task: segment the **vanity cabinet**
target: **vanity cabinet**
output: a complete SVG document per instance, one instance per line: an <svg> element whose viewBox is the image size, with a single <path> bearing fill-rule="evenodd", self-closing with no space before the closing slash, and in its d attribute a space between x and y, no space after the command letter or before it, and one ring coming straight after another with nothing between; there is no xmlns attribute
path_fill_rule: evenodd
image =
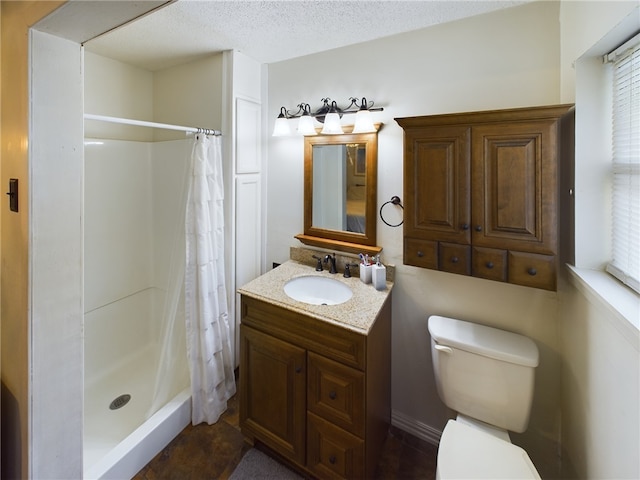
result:
<svg viewBox="0 0 640 480"><path fill-rule="evenodd" d="M571 105L427 116L395 119L405 131L404 150L404 263L410 265L555 291L558 249L558 222L559 174L564 152L571 151L562 143L570 141L568 118L574 113Z"/></svg>
<svg viewBox="0 0 640 480"><path fill-rule="evenodd" d="M242 321L240 329L240 424L243 433L252 440L260 442L307 474L317 478L373 478L390 422L390 380L391 296L385 303L368 333L364 334L250 297L242 295Z"/></svg>

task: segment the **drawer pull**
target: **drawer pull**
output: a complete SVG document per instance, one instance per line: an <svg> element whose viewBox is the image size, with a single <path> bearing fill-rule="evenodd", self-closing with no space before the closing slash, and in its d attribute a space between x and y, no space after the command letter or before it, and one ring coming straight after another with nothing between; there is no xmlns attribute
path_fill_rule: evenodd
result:
<svg viewBox="0 0 640 480"><path fill-rule="evenodd" d="M418 251L417 254L417 256L421 258L422 256L423 258L424 254L422 251Z"/></svg>
<svg viewBox="0 0 640 480"><path fill-rule="evenodd" d="M337 459L336 458L334 455L331 455L329 458L329 463L333 465L334 464L335 464Z"/></svg>
<svg viewBox="0 0 640 480"><path fill-rule="evenodd" d="M482 230L482 226L480 225L476 225L475 229L477 232L481 232Z"/></svg>
<svg viewBox="0 0 640 480"><path fill-rule="evenodd" d="M489 261L489 262L486 263L486 266L488 269L492 269L494 267L494 263Z"/></svg>
<svg viewBox="0 0 640 480"><path fill-rule="evenodd" d="M333 400L335 400L337 397L337 395L335 391L331 391L329 394L329 398Z"/></svg>
<svg viewBox="0 0 640 480"><path fill-rule="evenodd" d="M455 264L457 264L459 262L459 258L454 256L454 257L451 258L451 262Z"/></svg>
<svg viewBox="0 0 640 480"><path fill-rule="evenodd" d="M537 274L537 270L534 268L532 267L528 269L527 272L529 275L534 276Z"/></svg>

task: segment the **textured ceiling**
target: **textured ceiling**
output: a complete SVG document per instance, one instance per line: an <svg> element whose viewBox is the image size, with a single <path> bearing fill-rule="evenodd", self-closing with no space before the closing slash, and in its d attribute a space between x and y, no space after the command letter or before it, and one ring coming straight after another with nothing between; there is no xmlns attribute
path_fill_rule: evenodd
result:
<svg viewBox="0 0 640 480"><path fill-rule="evenodd" d="M343 1L339 0L239 1L210 0L206 1L179 0L151 14L88 42L86 46L87 50L153 71L169 67L216 52L235 49L262 63L271 63L413 30L528 2L533 0L423 0L401 1L366 0Z"/></svg>

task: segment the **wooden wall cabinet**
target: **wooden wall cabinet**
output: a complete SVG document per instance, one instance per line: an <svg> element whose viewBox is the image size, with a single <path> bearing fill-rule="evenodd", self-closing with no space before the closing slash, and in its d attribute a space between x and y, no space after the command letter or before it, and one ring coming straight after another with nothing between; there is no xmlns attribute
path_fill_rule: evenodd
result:
<svg viewBox="0 0 640 480"><path fill-rule="evenodd" d="M390 379L391 297L387 300L367 335L363 334L242 295L242 321L240 333L240 424L243 433L252 440L260 442L305 473L315 478L373 478L390 422Z"/></svg>
<svg viewBox="0 0 640 480"><path fill-rule="evenodd" d="M553 106L404 118L395 119L405 131L404 154L404 264L555 291L558 254L559 173L565 157L572 149L563 144L572 139L572 105Z"/></svg>

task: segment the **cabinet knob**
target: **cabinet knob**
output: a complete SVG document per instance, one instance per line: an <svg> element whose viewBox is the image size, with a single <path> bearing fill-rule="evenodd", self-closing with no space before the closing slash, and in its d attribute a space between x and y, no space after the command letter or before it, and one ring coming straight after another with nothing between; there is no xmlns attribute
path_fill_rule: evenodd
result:
<svg viewBox="0 0 640 480"><path fill-rule="evenodd" d="M417 256L421 258L422 256L423 258L424 254L422 251L418 251L417 254Z"/></svg>
<svg viewBox="0 0 640 480"><path fill-rule="evenodd" d="M331 391L329 394L329 398L333 400L335 400L337 396L336 392L335 391Z"/></svg>
<svg viewBox="0 0 640 480"><path fill-rule="evenodd" d="M329 458L329 463L333 465L334 464L335 464L337 459L336 458L334 455L331 455Z"/></svg>
<svg viewBox="0 0 640 480"><path fill-rule="evenodd" d="M451 258L451 262L455 264L459 262L459 258L454 256L454 257Z"/></svg>
<svg viewBox="0 0 640 480"><path fill-rule="evenodd" d="M475 229L477 232L481 232L482 231L482 227L481 225L477 225L476 224Z"/></svg>
<svg viewBox="0 0 640 480"><path fill-rule="evenodd" d="M302 368L301 366L297 366L295 369L295 372L299 374L300 373L302 372Z"/></svg>
<svg viewBox="0 0 640 480"><path fill-rule="evenodd" d="M494 267L494 263L490 261L486 263L486 267L489 269L492 269Z"/></svg>
<svg viewBox="0 0 640 480"><path fill-rule="evenodd" d="M467 230L469 229L469 225L465 223L466 224L463 224L461 228L463 229L461 230Z"/></svg>
<svg viewBox="0 0 640 480"><path fill-rule="evenodd" d="M528 269L527 272L529 275L534 276L537 274L537 270L534 268L532 267Z"/></svg>

